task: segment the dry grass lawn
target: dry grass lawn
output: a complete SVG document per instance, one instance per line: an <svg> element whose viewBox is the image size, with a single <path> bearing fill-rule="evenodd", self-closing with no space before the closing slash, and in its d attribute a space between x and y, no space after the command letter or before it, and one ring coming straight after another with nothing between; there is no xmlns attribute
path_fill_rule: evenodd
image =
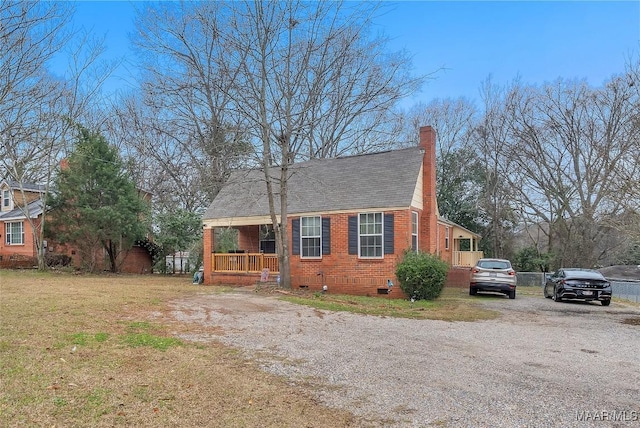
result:
<svg viewBox="0 0 640 428"><path fill-rule="evenodd" d="M170 300L191 294L221 292L218 287L193 287L189 278L150 276L99 276L45 273L30 271L0 271L0 426L77 427L130 426L140 427L179 426L224 427L330 427L367 426L376 423L358 420L347 412L323 407L302 388L261 371L254 362L242 358L238 352L215 343L202 345L176 340L176 332L196 328L173 321L162 324L152 314L167 312Z"/></svg>

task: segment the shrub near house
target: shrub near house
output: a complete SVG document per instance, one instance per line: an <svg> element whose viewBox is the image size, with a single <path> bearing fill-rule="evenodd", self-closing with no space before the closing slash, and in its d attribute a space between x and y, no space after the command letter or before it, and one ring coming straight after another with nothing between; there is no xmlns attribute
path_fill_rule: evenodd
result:
<svg viewBox="0 0 640 428"><path fill-rule="evenodd" d="M400 283L400 287L406 295L417 300L421 299L432 300L440 296L444 286L449 265L436 256L432 254L421 252L410 252L405 252L403 259L398 265L396 271L396 276Z"/></svg>

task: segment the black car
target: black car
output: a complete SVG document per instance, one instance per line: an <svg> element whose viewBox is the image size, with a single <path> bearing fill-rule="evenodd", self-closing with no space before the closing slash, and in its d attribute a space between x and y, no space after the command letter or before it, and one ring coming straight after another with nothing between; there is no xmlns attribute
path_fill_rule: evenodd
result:
<svg viewBox="0 0 640 428"><path fill-rule="evenodd" d="M557 271L548 278L545 284L543 292L545 298L551 298L557 302L564 300L600 301L603 306L607 306L611 303L612 289L611 284L600 272L589 269L565 268Z"/></svg>

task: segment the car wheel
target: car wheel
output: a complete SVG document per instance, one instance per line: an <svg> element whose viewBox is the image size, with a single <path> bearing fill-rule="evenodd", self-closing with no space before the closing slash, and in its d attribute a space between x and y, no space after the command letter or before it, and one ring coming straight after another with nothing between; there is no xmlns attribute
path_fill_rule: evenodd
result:
<svg viewBox="0 0 640 428"><path fill-rule="evenodd" d="M611 302L611 300L609 299L605 300L602 300L601 302L602 306L609 306Z"/></svg>
<svg viewBox="0 0 640 428"><path fill-rule="evenodd" d="M555 302L561 302L562 300L562 298L558 295L557 290L554 286L554 290L552 298Z"/></svg>
<svg viewBox="0 0 640 428"><path fill-rule="evenodd" d="M509 299L515 299L516 297L516 290L511 290L508 295L509 297Z"/></svg>
<svg viewBox="0 0 640 428"><path fill-rule="evenodd" d="M469 293L471 296L475 296L477 294L477 290L475 288L471 287L470 286Z"/></svg>
<svg viewBox="0 0 640 428"><path fill-rule="evenodd" d="M550 299L551 297L551 296L547 294L546 287L543 287L543 294L545 298Z"/></svg>

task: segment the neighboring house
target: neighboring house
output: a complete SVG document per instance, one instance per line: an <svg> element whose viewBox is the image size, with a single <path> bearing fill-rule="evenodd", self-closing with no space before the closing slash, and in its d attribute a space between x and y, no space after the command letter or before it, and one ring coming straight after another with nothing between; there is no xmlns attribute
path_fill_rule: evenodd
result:
<svg viewBox="0 0 640 428"><path fill-rule="evenodd" d="M32 226L39 227L43 211L42 195L44 194L44 186L29 184L21 186L16 182L5 180L0 183L1 204L0 209L0 234L3 235L0 240L0 266L15 266L20 267L33 265L36 254L36 248ZM27 219L27 213L31 220Z"/></svg>
<svg viewBox="0 0 640 428"><path fill-rule="evenodd" d="M43 214L45 187L40 185L3 180L0 184L0 194L2 198L0 209L0 234L4 235L0 238L0 267L8 268L13 267L26 267L37 266L37 253L32 226L39 227ZM133 246L126 254L121 265L121 272L132 273L152 273L152 261L148 250L138 246ZM44 243L46 254L67 255L71 257L73 266L80 267L79 253L72 246L59 244L50 240ZM109 268L103 250L99 250L95 255L99 267ZM27 213L32 220L27 220Z"/></svg>
<svg viewBox="0 0 640 428"><path fill-rule="evenodd" d="M439 218L436 198L435 131L430 127L421 127L419 147L339 158L312 160L291 165L288 186L288 229L292 287L320 290L325 284L330 292L364 295L386 294L388 281L398 284L395 274L396 265L406 250L423 251L436 254L453 266L464 267L465 273L483 253L477 251L479 236L449 221ZM270 270L271 278L277 275L278 265L263 173L260 169L233 173L204 214L204 271L206 284L253 284L260 279L260 274L265 268ZM227 254L214 253L216 228L234 228L238 230L238 251Z"/></svg>

